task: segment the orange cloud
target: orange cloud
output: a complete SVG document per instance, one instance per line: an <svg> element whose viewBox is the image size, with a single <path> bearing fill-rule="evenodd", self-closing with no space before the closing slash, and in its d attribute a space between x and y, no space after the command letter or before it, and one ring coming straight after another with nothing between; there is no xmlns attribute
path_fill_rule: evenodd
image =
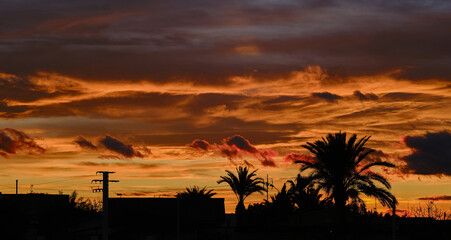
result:
<svg viewBox="0 0 451 240"><path fill-rule="evenodd" d="M234 48L234 52L235 52L242 55L257 56L261 55L260 49L257 46L253 45L248 45L246 46L238 46Z"/></svg>

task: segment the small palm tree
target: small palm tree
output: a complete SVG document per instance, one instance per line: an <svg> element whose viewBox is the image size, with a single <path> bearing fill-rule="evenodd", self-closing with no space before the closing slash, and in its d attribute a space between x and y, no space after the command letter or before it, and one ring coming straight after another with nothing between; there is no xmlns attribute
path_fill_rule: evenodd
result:
<svg viewBox="0 0 451 240"><path fill-rule="evenodd" d="M276 195L272 196L271 197L271 202L265 200L266 207L267 206L274 211L276 218L276 220L283 220L287 218L291 213L293 213L295 208L291 198L291 195L289 191L286 187L285 183L282 188Z"/></svg>
<svg viewBox="0 0 451 240"><path fill-rule="evenodd" d="M273 205L282 204L292 204L290 194L286 187L286 185L285 183L279 192L273 196L271 196L271 202L270 202L266 200L264 201L268 203L266 204L275 204Z"/></svg>
<svg viewBox="0 0 451 240"><path fill-rule="evenodd" d="M313 210L318 208L327 202L321 200L322 194L319 193L320 189L316 188L311 184L313 183L310 178L301 176L299 173L294 180L288 180L287 182L290 186L288 193L292 202L297 205L297 206L300 211L304 211Z"/></svg>
<svg viewBox="0 0 451 240"><path fill-rule="evenodd" d="M398 202L394 196L388 191L391 187L390 183L381 175L370 170L374 166L394 167L394 165L388 162L382 161L365 162L367 156L374 150L363 147L370 137L364 137L358 140L355 134L346 141L346 133L340 133L330 134L324 139L311 143L307 142L303 147L309 150L314 156L314 161L297 161L297 163L302 163L301 172L308 169L312 170L310 177L312 184L316 185L327 193L329 198L333 200L339 212L343 213L347 202L350 199L354 201L363 202L360 198L360 194L377 198L381 204L392 208L396 206ZM380 183L382 187L376 186L376 182Z"/></svg>
<svg viewBox="0 0 451 240"><path fill-rule="evenodd" d="M245 209L244 200L250 195L256 192L261 193L266 190L264 186L264 181L261 177L256 177L256 170L249 172L249 168L240 166L236 168L237 175L226 169L227 176L220 176L221 180L217 181L218 184L225 182L230 186L232 190L235 194L238 201L236 208L236 214L239 215L243 213Z"/></svg>
<svg viewBox="0 0 451 240"><path fill-rule="evenodd" d="M180 192L176 194L176 198L185 199L191 199L196 200L205 199L209 199L213 196L217 194L212 191L214 190L208 190L207 191L206 186L201 189L199 186L195 186L193 187L188 187L182 192Z"/></svg>

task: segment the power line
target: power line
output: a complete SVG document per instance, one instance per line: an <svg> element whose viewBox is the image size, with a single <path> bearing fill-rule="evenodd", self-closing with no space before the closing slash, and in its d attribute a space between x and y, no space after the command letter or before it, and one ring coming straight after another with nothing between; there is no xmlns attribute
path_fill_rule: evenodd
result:
<svg viewBox="0 0 451 240"><path fill-rule="evenodd" d="M35 185L40 185L52 183L67 181L71 181L72 180L80 178L76 176L75 176L67 179L53 181L40 183L34 184Z"/></svg>
<svg viewBox="0 0 451 240"><path fill-rule="evenodd" d="M71 187L66 185L62 185L49 187L40 187L37 185L41 185L70 181L80 178L77 176L73 176L75 177L66 178L66 179L50 181L37 183L33 184L33 189L38 190L52 191L56 191L61 190L61 189L66 190ZM133 189L133 187L129 188L115 189L115 192L126 191L139 191L160 192L181 191L185 190L186 187L175 187L160 189ZM229 186L223 185L209 185L205 187L207 188L220 189L225 189L229 188ZM13 185L0 185L0 188L9 189L13 189L16 187ZM75 189L75 191L82 192L90 192L90 190L80 189Z"/></svg>

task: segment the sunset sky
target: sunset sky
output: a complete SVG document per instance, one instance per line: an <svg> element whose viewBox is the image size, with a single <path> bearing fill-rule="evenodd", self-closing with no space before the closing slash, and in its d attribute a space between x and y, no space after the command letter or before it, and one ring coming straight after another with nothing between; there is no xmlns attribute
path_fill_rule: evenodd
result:
<svg viewBox="0 0 451 240"><path fill-rule="evenodd" d="M100 198L100 194L90 191L96 171L107 170L117 172L110 177L121 181L111 185L111 196L121 193L125 196L170 196L186 187L197 185L215 189L218 197L226 197L226 211L233 211L236 201L228 186L215 183L226 170L234 170L235 165L251 164L261 177L269 176L278 188L299 172L299 165L293 164L290 157L309 153L300 145L320 139L327 134L342 131L362 137L371 136L366 146L377 151L369 157L392 162L399 167L395 170L382 170L393 184L392 191L400 202L400 210L432 198L442 208L451 209L451 2L443 0L316 1L263 0L257 1L118 1L0 0L0 185L1 193L15 193L15 179L19 180L21 193L34 192L57 194L59 190L67 194L76 189L84 197ZM260 201L267 196L256 194L246 202ZM370 208L374 208L374 199L367 199Z"/></svg>

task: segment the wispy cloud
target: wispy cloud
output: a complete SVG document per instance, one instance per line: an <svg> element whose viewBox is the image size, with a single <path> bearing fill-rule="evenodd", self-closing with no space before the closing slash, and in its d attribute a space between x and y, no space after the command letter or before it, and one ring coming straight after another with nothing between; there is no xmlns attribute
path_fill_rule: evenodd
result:
<svg viewBox="0 0 451 240"><path fill-rule="evenodd" d="M287 162L291 162L295 163L297 161L305 161L310 162L314 161L314 158L312 156L304 154L298 153L289 153L284 156L284 161Z"/></svg>
<svg viewBox="0 0 451 240"><path fill-rule="evenodd" d="M422 197L418 198L418 200L422 200L435 201L449 201L451 200L451 196L447 195L442 195L440 196L436 196Z"/></svg>

